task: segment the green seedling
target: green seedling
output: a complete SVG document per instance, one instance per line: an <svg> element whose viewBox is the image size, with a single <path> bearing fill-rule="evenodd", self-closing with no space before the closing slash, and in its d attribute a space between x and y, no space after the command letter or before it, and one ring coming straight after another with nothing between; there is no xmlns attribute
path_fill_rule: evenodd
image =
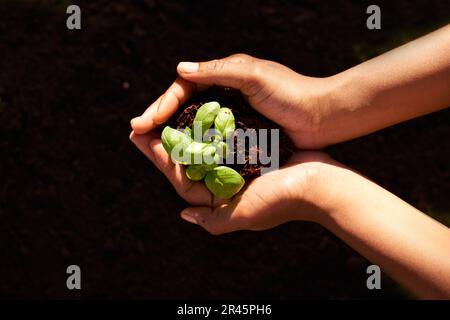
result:
<svg viewBox="0 0 450 320"><path fill-rule="evenodd" d="M191 128L187 127L184 129L184 133L189 137L192 138L192 133L193 135Z"/></svg>
<svg viewBox="0 0 450 320"><path fill-rule="evenodd" d="M215 162L216 148L209 143L203 143L194 141L185 148L185 154L190 164L211 164Z"/></svg>
<svg viewBox="0 0 450 320"><path fill-rule="evenodd" d="M240 191L244 185L245 181L239 173L233 169L229 167L223 166L218 166L212 170L207 172L205 178L205 183L208 189L216 196L223 199L228 199Z"/></svg>
<svg viewBox="0 0 450 320"><path fill-rule="evenodd" d="M193 142L193 139L191 138L183 132L166 126L163 130L161 137L163 147L173 160L182 163L186 162L184 160L185 157L184 152L189 145Z"/></svg>
<svg viewBox="0 0 450 320"><path fill-rule="evenodd" d="M196 115L194 119L194 125L201 125L202 133L203 134L209 129L210 129L220 109L220 104L217 102L210 102L203 104L197 111Z"/></svg>
<svg viewBox="0 0 450 320"><path fill-rule="evenodd" d="M214 121L214 128L221 133L222 137L224 137L224 139L228 139L229 138L231 134L233 134L236 128L235 125L235 119L231 109L227 108L220 108L220 109Z"/></svg>
<svg viewBox="0 0 450 320"><path fill-rule="evenodd" d="M199 165L197 164L191 165L186 168L186 175L189 179L194 181L198 181L202 180L205 176L207 172L213 169L218 165L214 163L210 165L204 164Z"/></svg>
<svg viewBox="0 0 450 320"><path fill-rule="evenodd" d="M182 164L187 165L186 172L186 176L191 180L196 181L200 181L204 179L206 186L214 195L220 198L226 199L230 198L241 190L245 183L243 178L238 172L231 168L226 166L218 166L221 160L226 158L228 151L228 145L222 140L231 137L236 128L234 115L229 108L221 108L218 102L209 102L202 105L197 111L193 124L195 128L187 127L181 131L169 127L165 127L161 137L164 148L168 152L172 159ZM192 134L197 130L197 126L201 126L202 137L202 141L195 141ZM205 132L212 127L213 123L216 133L203 141Z"/></svg>
<svg viewBox="0 0 450 320"><path fill-rule="evenodd" d="M228 146L226 142L220 141L215 145L216 151L217 154L221 157L225 159L227 158L228 148Z"/></svg>

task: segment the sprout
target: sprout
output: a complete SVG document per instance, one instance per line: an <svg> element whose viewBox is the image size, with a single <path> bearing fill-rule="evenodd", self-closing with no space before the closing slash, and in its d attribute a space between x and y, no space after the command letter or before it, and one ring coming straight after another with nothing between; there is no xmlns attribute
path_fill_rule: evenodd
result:
<svg viewBox="0 0 450 320"><path fill-rule="evenodd" d="M203 165L191 165L187 167L186 171L186 175L189 179L194 181L198 181L202 180L205 176L207 171L205 169Z"/></svg>
<svg viewBox="0 0 450 320"><path fill-rule="evenodd" d="M188 137L192 138L192 131L190 127L186 127L184 130L184 132Z"/></svg>
<svg viewBox="0 0 450 320"><path fill-rule="evenodd" d="M218 145L215 145L217 154L221 157L225 159L226 159L228 150L228 146L226 142L221 141L216 144Z"/></svg>
<svg viewBox="0 0 450 320"><path fill-rule="evenodd" d="M210 102L203 104L197 111L196 115L194 119L194 127L197 123L197 125L201 125L202 133L202 134L206 132L212 125L220 109L220 106L218 102Z"/></svg>
<svg viewBox="0 0 450 320"><path fill-rule="evenodd" d="M185 150L186 160L191 164L211 164L214 162L214 158L216 151L215 147L212 146L208 143L202 143L194 141L187 146Z"/></svg>
<svg viewBox="0 0 450 320"><path fill-rule="evenodd" d="M214 134L209 137L208 135L205 135L205 138L210 139L208 140L212 142L212 143L216 145L217 144L222 141L222 137L221 134Z"/></svg>
<svg viewBox="0 0 450 320"><path fill-rule="evenodd" d="M216 148L216 154L225 159L226 159L228 150L228 145L226 142L222 141L222 136L219 132L219 134L212 135L210 139L212 141L211 144L213 146Z"/></svg>
<svg viewBox="0 0 450 320"><path fill-rule="evenodd" d="M233 169L229 167L223 166L218 166L212 170L207 172L205 178L205 183L208 189L216 196L223 199L229 199L234 195L239 192L244 185L245 181L239 173Z"/></svg>
<svg viewBox="0 0 450 320"><path fill-rule="evenodd" d="M161 137L163 146L166 151L170 154L173 149L179 144L182 144L187 145L191 143L192 143L192 139L186 134L178 130L172 128L168 126L166 126L163 131Z"/></svg>
<svg viewBox="0 0 450 320"><path fill-rule="evenodd" d="M238 172L231 168L226 166L218 166L222 158L226 158L228 151L228 144L222 140L227 139L235 132L235 119L232 111L228 108L221 108L218 102L209 102L202 105L198 110L194 119L193 128L187 127L183 130L177 130L166 126L163 131L161 138L164 148L170 155L173 160L185 165L188 165L186 169L186 175L190 180L197 181L204 179L207 188L216 196L220 198L226 199L230 198L241 190L245 183L243 178ZM198 133L197 129L201 129L201 138L196 137ZM208 131L214 123L214 130Z"/></svg>
<svg viewBox="0 0 450 320"><path fill-rule="evenodd" d="M184 133L178 130L172 128L168 126L166 126L163 131L161 137L162 143L165 150L170 155L172 159L178 162L183 163L184 157L184 150L193 142L192 138L191 138Z"/></svg>
<svg viewBox="0 0 450 320"><path fill-rule="evenodd" d="M207 172L213 169L218 165L214 163L214 164L209 165L205 164L197 165L199 164L194 164L187 167L186 171L186 175L189 179L194 181L198 181L202 180L205 176Z"/></svg>
<svg viewBox="0 0 450 320"><path fill-rule="evenodd" d="M216 130L220 132L222 136L226 139L228 139L231 134L233 134L236 128L235 125L235 119L231 109L227 108L221 108L218 113L214 121L214 126Z"/></svg>

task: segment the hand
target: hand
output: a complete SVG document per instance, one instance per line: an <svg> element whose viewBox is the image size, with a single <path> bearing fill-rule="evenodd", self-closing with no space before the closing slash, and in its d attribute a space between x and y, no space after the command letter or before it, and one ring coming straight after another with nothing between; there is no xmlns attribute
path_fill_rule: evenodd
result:
<svg viewBox="0 0 450 320"><path fill-rule="evenodd" d="M259 177L250 182L243 191L230 200L222 200L215 197L210 193L202 182L191 181L186 177L184 167L172 161L162 145L158 135L153 132L142 135L138 135L133 132L130 137L136 145L165 175L175 188L179 195L193 206L182 211L181 217L190 222L200 225L212 234L220 234L240 230L264 230L292 220L306 220L319 222L324 218L323 212L320 208L321 201L316 201L318 190L316 183L318 176L325 174L329 183L333 177L332 171L341 170L326 154L318 152L297 152L284 167ZM271 188L266 187L270 184Z"/></svg>
<svg viewBox="0 0 450 320"><path fill-rule="evenodd" d="M185 176L183 167L173 163L165 152L157 135L149 131L163 123L194 93L214 84L239 88L254 108L280 125L298 146L304 148L316 148L353 138L448 106L448 66L447 51L449 26L375 59L369 61L333 77L321 79L304 77L278 64L242 55L201 63L183 63L178 66L179 77L169 89L139 117L132 120L132 140L166 175L183 198L194 206L182 211L182 217L203 227L215 235L241 229L256 230L266 229L291 220L308 220L318 222L374 263L380 265L386 273L423 298L448 298L450 293L450 281L442 281L449 272L449 229L433 220L362 176L335 163L324 154L312 152L295 154L285 167L260 177L248 184L246 189L229 202L215 199L202 184L189 181ZM433 57L433 65L423 63L423 59Z"/></svg>
<svg viewBox="0 0 450 320"><path fill-rule="evenodd" d="M267 117L278 123L299 147L311 148L316 146L315 135L316 131L315 114L319 102L317 90L328 87L318 79L304 77L281 65L273 62L258 59L245 55L239 54L222 59L197 64L187 63L180 63L178 70L180 76L163 95L156 100L141 116L132 120L131 124L134 131L131 135L131 139L138 147L167 177L181 196L194 207L183 210L182 218L202 226L212 233L217 234L241 229L258 230L266 229L288 221L298 219L314 220L318 218L318 213L312 200L306 196L313 190L311 186L316 171L325 163L332 161L325 154L317 153L295 154L287 165L279 170L253 180L240 194L230 201L225 201L215 198L201 182L194 182L187 179L183 166L173 163L163 148L158 134L150 131L168 120L176 110L196 92L203 90L214 84L232 87L241 90L252 106ZM269 189L265 187L269 183L278 187ZM197 67L197 73L188 68Z"/></svg>
<svg viewBox="0 0 450 320"><path fill-rule="evenodd" d="M332 83L328 78L314 78L303 76L280 64L270 61L258 59L244 54L237 54L225 58L204 62L196 63L184 62L179 64L177 70L180 76L161 97L156 100L141 116L133 119L131 125L136 134L143 134L168 120L173 113L195 93L215 84L239 89L254 108L268 118L280 125L299 148L311 149L323 147L319 134L320 120L320 109L326 105L326 90L330 90Z"/></svg>
<svg viewBox="0 0 450 320"><path fill-rule="evenodd" d="M202 183L188 180L181 165L173 163L163 148L157 135L153 131L142 136L132 132L131 139L144 154L165 174L181 196L194 206L182 211L181 215L185 220L200 225L212 234L220 234L244 229L251 230L264 230L292 220L307 220L319 223L374 263L378 265L393 278L421 297L426 298L448 298L450 294L450 281L443 281L450 270L448 255L449 249L449 229L433 220L367 179L356 173L336 163L323 153L315 152L297 152L285 167L257 178L248 184L247 188L230 201L225 201L214 198Z"/></svg>

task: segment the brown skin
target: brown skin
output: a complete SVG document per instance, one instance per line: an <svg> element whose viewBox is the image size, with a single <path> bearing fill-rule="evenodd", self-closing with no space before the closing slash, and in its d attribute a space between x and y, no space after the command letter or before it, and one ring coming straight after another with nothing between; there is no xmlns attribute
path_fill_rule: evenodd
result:
<svg viewBox="0 0 450 320"><path fill-rule="evenodd" d="M130 138L136 145L166 176L174 186L180 196L196 208L189 208L182 212L182 217L189 221L200 225L213 234L220 234L244 229L253 230L264 230L292 220L305 220L316 221L321 218L320 210L312 200L312 196L309 191L314 183L317 174L325 164L332 166L339 165L325 154L320 152L298 152L294 154L286 166L252 180L241 193L230 200L223 200L213 196L201 181L196 182L188 179L185 174L185 168L181 165L173 162L163 147L157 134L151 133L140 135L132 133ZM276 188L267 188L267 185L276 185Z"/></svg>
<svg viewBox="0 0 450 320"><path fill-rule="evenodd" d="M314 78L303 76L277 63L239 54L222 59L198 63L180 63L177 69L180 76L168 90L139 117L133 119L131 139L137 146L167 177L182 197L192 205L181 213L182 218L203 227L214 235L239 230L264 230L288 221L305 220L320 223L421 298L450 298L450 232L448 228L435 221L361 175L336 162L322 152L296 152L286 166L254 180L239 194L230 201L213 198L202 183L188 181L180 165L173 163L163 149L158 135L151 131L166 121L193 94L214 84L233 87L240 90L255 109L281 126L299 148L313 149L354 138L421 115L450 106L450 25L426 36L332 77Z"/></svg>
<svg viewBox="0 0 450 320"><path fill-rule="evenodd" d="M226 58L200 63L198 73L183 73L181 63L178 68L180 76L164 94L159 98L145 111L143 115L132 120L132 127L136 134L142 134L167 121L177 108L196 92L203 90L214 84L239 89L254 108L263 115L280 125L298 147L312 149L320 146L315 140L318 128L318 122L314 110L320 106L324 88L329 87L327 83L330 79L322 79L303 76L280 64L270 61L258 59L244 54L237 54ZM268 73L271 77L264 77ZM297 88L302 88L301 92Z"/></svg>

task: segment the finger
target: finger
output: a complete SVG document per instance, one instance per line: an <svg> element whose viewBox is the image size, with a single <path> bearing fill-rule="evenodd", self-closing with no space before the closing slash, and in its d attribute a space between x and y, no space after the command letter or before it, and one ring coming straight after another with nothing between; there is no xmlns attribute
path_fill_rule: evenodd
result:
<svg viewBox="0 0 450 320"><path fill-rule="evenodd" d="M153 103L147 109L142 115L131 120L131 125L134 131L138 134L143 134L153 129L157 126L163 123L169 119L181 105L185 103L194 93L205 89L205 86L198 85L185 80L185 79L178 77L163 95L162 95Z"/></svg>
<svg viewBox="0 0 450 320"><path fill-rule="evenodd" d="M172 161L172 160L163 147L161 141L157 139L150 141L149 145L155 159L154 163L163 173L174 187L179 195L191 204L202 205L210 205L212 196L205 186L202 182L194 181L188 179L185 172L185 168L181 165Z"/></svg>
<svg viewBox="0 0 450 320"><path fill-rule="evenodd" d="M141 116L133 118L130 123L134 133L137 134L143 134L151 130L157 126L153 119L155 114L157 110L157 106L158 106L162 98L162 96L161 96L147 108Z"/></svg>
<svg viewBox="0 0 450 320"><path fill-rule="evenodd" d="M144 135L138 134L136 134L134 130L130 134L129 138L135 145L147 158L153 162L154 160L154 156L149 146L149 142L153 139L157 139L157 134L153 132L148 133Z"/></svg>
<svg viewBox="0 0 450 320"><path fill-rule="evenodd" d="M138 135L133 133L129 136L133 142L155 165L167 178L180 196L188 202L194 205L211 205L212 198L211 194L207 189L203 183L189 180L186 176L184 167L178 163L174 163L163 147L158 135L153 132L143 135Z"/></svg>
<svg viewBox="0 0 450 320"><path fill-rule="evenodd" d="M250 95L253 87L258 83L259 79L258 75L259 73L255 60L244 59L238 56L234 56L222 59L218 59L204 62L182 62L178 64L177 69L180 76L189 81L192 82L205 85L217 85L231 87L241 90L245 95Z"/></svg>
<svg viewBox="0 0 450 320"><path fill-rule="evenodd" d="M204 86L199 86L180 77L178 77L175 81L169 88L163 96L161 101L158 106L157 111L154 118L155 123L161 124L167 121L175 112L175 111L197 92L205 90L207 88Z"/></svg>
<svg viewBox="0 0 450 320"><path fill-rule="evenodd" d="M208 207L192 207L184 209L181 213L181 217L185 220L192 223L200 225L210 233L216 235L246 229L247 224L247 220L245 216L239 208L236 201L232 202L233 203L220 205L214 208Z"/></svg>
<svg viewBox="0 0 450 320"><path fill-rule="evenodd" d="M222 59L227 60L233 62L243 63L247 63L256 60L261 60L250 55L239 53L238 54L234 54L224 58Z"/></svg>

